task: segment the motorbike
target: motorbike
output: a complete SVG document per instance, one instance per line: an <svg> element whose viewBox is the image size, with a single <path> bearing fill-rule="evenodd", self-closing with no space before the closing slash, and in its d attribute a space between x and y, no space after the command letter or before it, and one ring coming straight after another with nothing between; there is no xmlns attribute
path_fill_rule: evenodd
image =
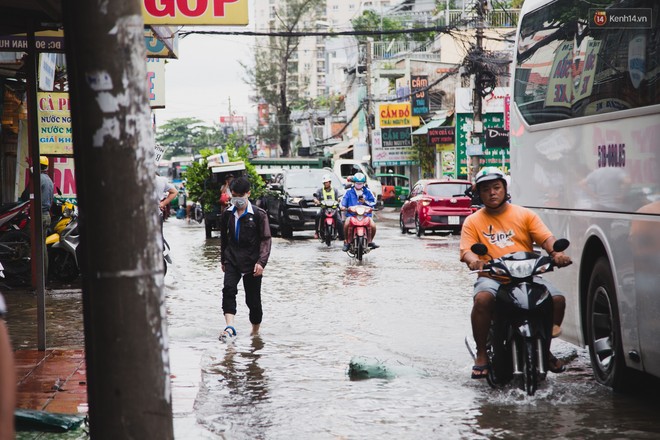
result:
<svg viewBox="0 0 660 440"><path fill-rule="evenodd" d="M328 246L331 246L331 242L337 239L338 235L337 227L343 227L343 225L336 225L335 216L337 212L339 205L336 200L327 199L319 202L322 211L321 222L319 225L319 237L320 241Z"/></svg>
<svg viewBox="0 0 660 440"><path fill-rule="evenodd" d="M56 199L53 211L57 212L53 219L53 223L45 241L49 260L48 266L50 278L64 282L70 282L76 279L80 275L80 271L77 250L78 245L80 240L78 226L78 215L77 210L74 204L66 200Z"/></svg>
<svg viewBox="0 0 660 440"><path fill-rule="evenodd" d="M489 360L488 383L495 388L501 387L513 381L530 396L534 395L540 381L545 379L552 333L553 319L553 302L550 294L544 285L536 282L534 278L554 270L555 266L550 256L544 256L531 252L514 252L496 259L492 259L484 265L482 272L486 272L495 278L508 281L508 284L503 283L497 292L494 315L496 318L492 321L486 348ZM560 252L569 247L569 241L565 239L558 239L553 246L553 251ZM480 256L487 255L487 247L479 242L471 247L472 252ZM474 355L466 339L466 344L473 357Z"/></svg>
<svg viewBox="0 0 660 440"><path fill-rule="evenodd" d="M4 264L6 273L13 278L29 277L31 265L31 250L29 230L30 217L29 213L30 207L30 200L26 201L11 203L0 206L0 260Z"/></svg>
<svg viewBox="0 0 660 440"><path fill-rule="evenodd" d="M163 276L167 275L168 268L168 264L172 264L172 260L170 256L170 249L169 245L163 236L163 246L164 272Z"/></svg>
<svg viewBox="0 0 660 440"><path fill-rule="evenodd" d="M356 205L348 208L348 211L355 215L348 217L349 220L348 235L349 248L347 252L351 258L355 258L359 261L362 261L363 256L370 251L368 244L370 241L369 232L370 234L369 224L372 218L368 216L374 209L365 205Z"/></svg>

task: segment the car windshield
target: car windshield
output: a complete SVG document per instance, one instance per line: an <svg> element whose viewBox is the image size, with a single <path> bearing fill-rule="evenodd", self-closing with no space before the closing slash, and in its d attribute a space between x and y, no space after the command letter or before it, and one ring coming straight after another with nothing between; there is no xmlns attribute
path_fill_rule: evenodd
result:
<svg viewBox="0 0 660 440"><path fill-rule="evenodd" d="M468 184L456 183L435 183L427 186L426 193L431 196L438 197L449 197L461 195L464 195L465 190L468 188Z"/></svg>
<svg viewBox="0 0 660 440"><path fill-rule="evenodd" d="M342 193L343 185L337 176L329 170L319 169L310 169L308 170L287 171L285 178L285 187L290 192L295 191L296 195L305 196L312 196L317 190L323 186L322 178L326 175L331 175L332 179L332 186Z"/></svg>

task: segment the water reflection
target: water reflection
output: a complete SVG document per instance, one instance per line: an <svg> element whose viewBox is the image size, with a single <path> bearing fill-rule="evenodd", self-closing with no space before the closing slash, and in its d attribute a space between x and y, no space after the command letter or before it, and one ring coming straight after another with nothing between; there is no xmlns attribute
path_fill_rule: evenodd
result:
<svg viewBox="0 0 660 440"><path fill-rule="evenodd" d="M197 400L199 404L196 409L199 417L210 430L219 434L226 434L231 438L244 438L242 433L250 432L249 438L264 438L264 433L269 424L261 409L270 397L268 378L264 369L260 365L261 353L265 345L261 336L251 336L250 346L242 346L239 340L234 341L220 347L224 352L219 351L214 354L209 354L203 362L202 373L202 387ZM222 406L213 396L224 395Z"/></svg>

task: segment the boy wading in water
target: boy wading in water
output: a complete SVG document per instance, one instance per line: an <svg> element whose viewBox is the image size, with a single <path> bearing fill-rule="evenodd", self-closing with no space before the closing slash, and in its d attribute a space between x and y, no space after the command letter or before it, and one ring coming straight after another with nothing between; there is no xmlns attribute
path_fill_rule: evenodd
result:
<svg viewBox="0 0 660 440"><path fill-rule="evenodd" d="M271 246L271 234L267 215L264 210L251 204L248 198L250 194L250 183L246 177L241 177L234 180L231 184L231 205L223 213L221 219L221 267L224 273L224 281L222 305L226 326L218 339L223 341L235 336L234 320L236 313L236 300L238 283L242 278L249 314L249 319L252 325L252 335L258 334L263 314L261 300L261 291L262 275L269 258Z"/></svg>

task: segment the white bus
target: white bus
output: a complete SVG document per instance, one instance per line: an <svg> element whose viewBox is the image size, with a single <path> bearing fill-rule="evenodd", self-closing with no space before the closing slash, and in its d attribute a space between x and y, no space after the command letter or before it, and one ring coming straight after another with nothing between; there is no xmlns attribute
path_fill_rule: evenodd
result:
<svg viewBox="0 0 660 440"><path fill-rule="evenodd" d="M656 0L608 0L600 1L570 0L526 0L521 12L514 52L514 75L510 121L512 194L513 200L538 212L557 238L566 237L572 244L567 251L575 263L549 277L566 295L567 305L562 338L582 346L588 346L595 377L601 383L621 391L641 371L660 378L660 31L658 27L660 3Z"/></svg>

